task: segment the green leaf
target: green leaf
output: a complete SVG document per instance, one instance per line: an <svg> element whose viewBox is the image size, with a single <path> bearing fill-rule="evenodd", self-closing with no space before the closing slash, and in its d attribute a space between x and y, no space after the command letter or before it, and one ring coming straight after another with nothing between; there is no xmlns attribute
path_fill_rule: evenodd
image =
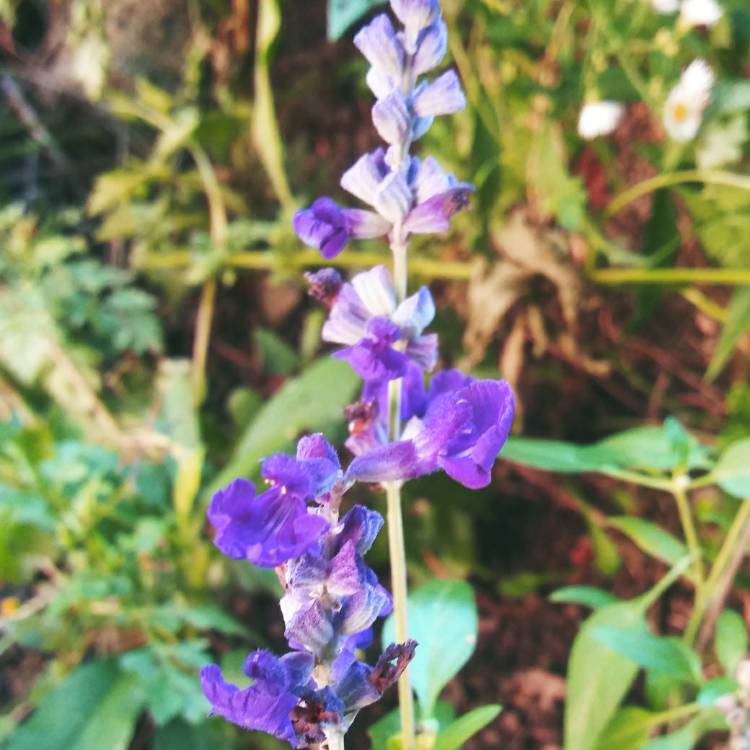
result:
<svg viewBox="0 0 750 750"><path fill-rule="evenodd" d="M696 654L683 642L675 638L657 636L644 629L621 627L607 625L594 627L591 631L592 637L647 670L657 672L681 682L697 682L701 679L700 662Z"/></svg>
<svg viewBox="0 0 750 750"><path fill-rule="evenodd" d="M398 709L394 709L370 726L368 730L368 735L372 744L372 750L387 750L396 742L400 747L400 743L397 738L400 730L400 718ZM438 701L435 708L435 716L433 720L420 722L420 737L434 736L434 732L442 728L448 727L455 719L455 711L451 705L443 701ZM422 750L420 745L416 750Z"/></svg>
<svg viewBox="0 0 750 750"><path fill-rule="evenodd" d="M561 603L569 603L589 607L594 610L614 603L618 601L614 595L604 590L591 586L580 585L564 587L553 592L549 597L550 601Z"/></svg>
<svg viewBox="0 0 750 750"><path fill-rule="evenodd" d="M743 499L750 498L750 437L732 444L722 453L712 473L721 489L733 496Z"/></svg>
<svg viewBox="0 0 750 750"><path fill-rule="evenodd" d="M681 446L674 445L674 430L667 424L663 426L647 426L631 429L586 446L559 441L515 437L509 439L503 450L503 457L527 465L544 470L565 473L598 472L603 473L624 469L640 469L668 471L679 467L683 461ZM704 468L709 465L705 450L695 438L686 433L688 455L687 460L688 468Z"/></svg>
<svg viewBox="0 0 750 750"><path fill-rule="evenodd" d="M625 534L644 552L670 565L674 565L688 553L686 546L672 535L651 522L643 519L624 516L609 519L608 524Z"/></svg>
<svg viewBox="0 0 750 750"><path fill-rule="evenodd" d="M292 348L272 330L263 328L257 328L253 336L255 344L259 351L265 371L273 375L287 375L299 366L299 358Z"/></svg>
<svg viewBox="0 0 750 750"><path fill-rule="evenodd" d="M114 661L98 660L80 667L64 679L62 683L44 698L31 718L12 735L6 750L63 750L126 750L133 732L135 722L144 706L145 698L137 676L120 671Z"/></svg>
<svg viewBox="0 0 750 750"><path fill-rule="evenodd" d="M713 708L717 699L728 694L732 694L736 692L738 688L737 682L734 679L724 676L711 679L703 685L696 698L696 702L700 705L709 708Z"/></svg>
<svg viewBox="0 0 750 750"><path fill-rule="evenodd" d="M213 491L239 476L257 475L261 458L277 451L288 449L303 431L328 431L341 424L343 408L353 400L360 383L356 375L347 364L332 358L325 357L314 362L297 377L289 380L263 407L241 438L229 463L212 485Z"/></svg>
<svg viewBox="0 0 750 750"><path fill-rule="evenodd" d="M194 725L178 719L158 729L154 738L154 750L228 750L231 746L228 742L223 741L217 720Z"/></svg>
<svg viewBox="0 0 750 750"><path fill-rule="evenodd" d="M564 726L564 750L594 750L606 728L612 720L638 671L638 666L633 661L614 651L594 637L594 630L603 627L645 628L645 612L664 590L685 572L690 563L690 557L685 557L660 581L648 592L634 599L604 606L594 612L583 624L574 642L569 659L568 668Z"/></svg>
<svg viewBox="0 0 750 750"><path fill-rule="evenodd" d="M593 631L599 627L615 625L644 625L644 610L640 599L608 605L595 611L582 626L574 642L569 658L564 730L564 750L593 750L613 717L637 673L639 667L629 659L613 651L593 636Z"/></svg>
<svg viewBox="0 0 750 750"><path fill-rule="evenodd" d="M676 732L652 740L644 746L642 750L692 750L704 733L713 729L718 729L726 726L723 717L717 716L717 711L701 712Z"/></svg>
<svg viewBox="0 0 750 750"><path fill-rule="evenodd" d="M724 324L713 356L706 372L706 380L713 381L722 371L731 357L740 338L746 331L750 330L750 287L741 287L735 291L729 305L727 318Z"/></svg>
<svg viewBox="0 0 750 750"><path fill-rule="evenodd" d="M468 660L475 649L478 625L477 609L472 588L467 582L439 580L429 583L413 591L409 597L408 608L409 635L419 643L414 659L409 667L414 689L418 697L423 718L432 718L439 693ZM383 633L383 642L386 646L395 641L395 623L392 615L386 622Z"/></svg>
<svg viewBox="0 0 750 750"><path fill-rule="evenodd" d="M750 110L750 81L740 79L738 80L722 80L717 82L712 94L711 112L717 114L733 114Z"/></svg>
<svg viewBox="0 0 750 750"><path fill-rule="evenodd" d="M328 0L328 40L334 41L340 38L348 28L373 8L384 3L385 0Z"/></svg>
<svg viewBox="0 0 750 750"><path fill-rule="evenodd" d="M639 707L628 706L619 710L605 730L594 750L641 750L648 740L654 726L654 713Z"/></svg>
<svg viewBox="0 0 750 750"><path fill-rule="evenodd" d="M748 630L743 617L734 610L726 609L719 615L716 625L714 644L716 655L727 675L733 675L739 662L745 655L748 649Z"/></svg>
<svg viewBox="0 0 750 750"><path fill-rule="evenodd" d="M499 715L502 708L498 705L488 705L477 708L462 716L439 733L433 750L459 750L464 742L476 734Z"/></svg>

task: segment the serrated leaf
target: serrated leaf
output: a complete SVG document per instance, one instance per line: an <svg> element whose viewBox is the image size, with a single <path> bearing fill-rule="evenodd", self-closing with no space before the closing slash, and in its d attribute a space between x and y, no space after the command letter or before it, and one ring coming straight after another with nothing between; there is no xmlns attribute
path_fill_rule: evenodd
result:
<svg viewBox="0 0 750 750"><path fill-rule="evenodd" d="M439 733L433 750L459 750L463 744L496 718L502 709L500 705L488 705L477 708L462 716Z"/></svg>
<svg viewBox="0 0 750 750"><path fill-rule="evenodd" d="M62 683L44 698L33 715L11 737L5 750L38 750L42 746L47 750L102 750L126 750L134 729L135 722L144 706L145 696L135 675L120 671L114 661L99 660L80 667L64 679Z"/></svg>
<svg viewBox="0 0 750 750"><path fill-rule="evenodd" d="M421 714L424 718L432 718L438 696L445 686L469 659L476 646L478 619L473 590L465 581L432 581L409 594L408 613L409 636L419 642L415 656L409 668L413 686L420 704ZM386 622L383 632L383 647L395 641L395 623L392 615Z"/></svg>
<svg viewBox="0 0 750 750"><path fill-rule="evenodd" d="M688 553L687 547L672 535L649 521L643 519L625 516L608 519L608 523L626 535L644 552L670 565L674 565Z"/></svg>
<svg viewBox="0 0 750 750"><path fill-rule="evenodd" d="M734 610L726 609L720 615L716 624L714 643L716 655L727 675L734 675L737 665L747 652L749 639L747 626L743 617Z"/></svg>

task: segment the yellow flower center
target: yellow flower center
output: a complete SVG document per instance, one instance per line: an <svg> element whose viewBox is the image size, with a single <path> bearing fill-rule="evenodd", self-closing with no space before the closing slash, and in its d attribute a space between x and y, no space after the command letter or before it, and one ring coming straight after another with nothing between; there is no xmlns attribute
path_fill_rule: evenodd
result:
<svg viewBox="0 0 750 750"><path fill-rule="evenodd" d="M683 102L679 102L674 105L673 113L674 119L678 122L684 122L688 118L689 110L687 105Z"/></svg>

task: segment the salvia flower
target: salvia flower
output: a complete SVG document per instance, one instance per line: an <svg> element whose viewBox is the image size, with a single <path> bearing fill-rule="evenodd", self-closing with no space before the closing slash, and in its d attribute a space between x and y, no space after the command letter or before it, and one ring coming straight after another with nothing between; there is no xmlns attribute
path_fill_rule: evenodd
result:
<svg viewBox="0 0 750 750"><path fill-rule="evenodd" d="M229 557L248 560L262 566L274 567L286 590L280 604L291 652L279 658L264 650L250 653L243 671L255 682L243 690L225 681L218 666L209 664L201 673L201 686L215 713L244 728L265 731L299 749L325 740L334 734L343 735L361 708L377 700L399 675L414 654L415 642L389 647L374 668L357 660L354 650L369 644L373 622L391 612L391 597L363 560L384 522L378 513L356 505L339 519L341 498L353 481L343 474L336 451L321 434L301 438L295 456L276 454L264 460L260 471L271 487L258 495L253 484L240 478L215 494L207 515L216 529L215 544Z"/></svg>
<svg viewBox="0 0 750 750"><path fill-rule="evenodd" d="M434 317L435 309L432 296L425 286L399 304L389 271L383 266L377 266L372 269L354 276L350 282L342 284L332 304L329 316L322 330L322 339L345 346L333 355L347 361L362 379L368 382L382 382L399 378L404 375L410 361L428 371L434 367L437 357L437 335L422 333ZM319 273L307 275L315 289L319 278L330 278L330 271L325 269Z"/></svg>
<svg viewBox="0 0 750 750"><path fill-rule="evenodd" d="M700 59L694 61L684 70L678 83L669 94L666 101L663 114L663 123L668 135L674 140L680 142L686 142L692 140L696 135L701 125L704 112L709 103L711 92L715 79L713 72L707 63Z"/></svg>
<svg viewBox="0 0 750 750"><path fill-rule="evenodd" d="M435 117L455 113L465 108L465 97L456 73L451 69L430 81L419 78L441 64L447 48L447 32L437 1L393 0L391 5L395 15L404 25L404 32L398 32L387 14L378 15L355 36L354 42L371 66L366 79L377 99L372 110L373 125L387 146L362 156L341 178L342 187L371 208L362 210L343 208L330 198L319 198L310 207L297 212L293 222L295 230L305 244L320 249L325 258L334 258L352 238L372 238L388 234L391 241L404 244L410 234L448 231L452 215L466 205L473 187L444 172L433 158L423 162L409 155L409 145L429 129Z"/></svg>
<svg viewBox="0 0 750 750"><path fill-rule="evenodd" d="M448 370L435 375L426 395L420 394L419 382L413 379L402 398L402 418L408 419L398 441L387 443L377 438L384 433L383 424L372 423L368 440L360 439L347 444L359 453L345 473L351 481L380 482L411 479L441 470L466 487L477 489L488 485L491 480L491 469L508 436L514 415L514 398L512 390L505 381L477 380L456 370ZM365 396L373 397L380 420L386 419L382 407L384 396L370 391Z"/></svg>

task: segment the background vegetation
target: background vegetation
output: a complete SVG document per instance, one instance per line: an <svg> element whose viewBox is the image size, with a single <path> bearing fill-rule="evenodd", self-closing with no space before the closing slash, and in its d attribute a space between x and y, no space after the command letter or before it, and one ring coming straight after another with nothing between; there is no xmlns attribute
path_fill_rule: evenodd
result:
<svg viewBox="0 0 750 750"><path fill-rule="evenodd" d="M239 474L254 477L260 457L289 447L303 430L343 437L342 408L356 397L355 376L320 348L323 312L306 299L301 272L322 262L292 235L290 214L320 192L336 196L338 175L374 143L363 65L350 43L352 24L380 3L349 0L151 0L0 1L0 740L10 749L276 747L207 718L196 670L214 658L236 673L249 646L280 644L275 579L215 554L203 514L212 490ZM519 396L515 434L489 490L472 494L443 477L415 482L406 515L412 579L469 579L479 594L465 606L469 636L478 633L477 652L442 695L463 711L479 703L500 702L505 709L468 748L676 749L722 741L727 726L712 698L734 690L734 669L746 650L750 580L740 567L750 534L744 500L750 496L750 182L749 177L750 13L745 0L724 0L724 17L712 29L684 27L643 0L444 0L452 55L470 99L466 112L431 129L428 146L452 172L478 186L473 203L444 241L416 244L410 268L436 295L444 364L511 381ZM665 99L686 66L702 56L718 79L698 137L683 145L669 140L660 121ZM587 143L576 132L581 107L592 98L625 102L625 116L611 135ZM336 258L348 272L387 256L374 242ZM359 746L379 709L359 719ZM374 747L385 748L389 731L373 730ZM385 549L372 556L384 574Z"/></svg>

